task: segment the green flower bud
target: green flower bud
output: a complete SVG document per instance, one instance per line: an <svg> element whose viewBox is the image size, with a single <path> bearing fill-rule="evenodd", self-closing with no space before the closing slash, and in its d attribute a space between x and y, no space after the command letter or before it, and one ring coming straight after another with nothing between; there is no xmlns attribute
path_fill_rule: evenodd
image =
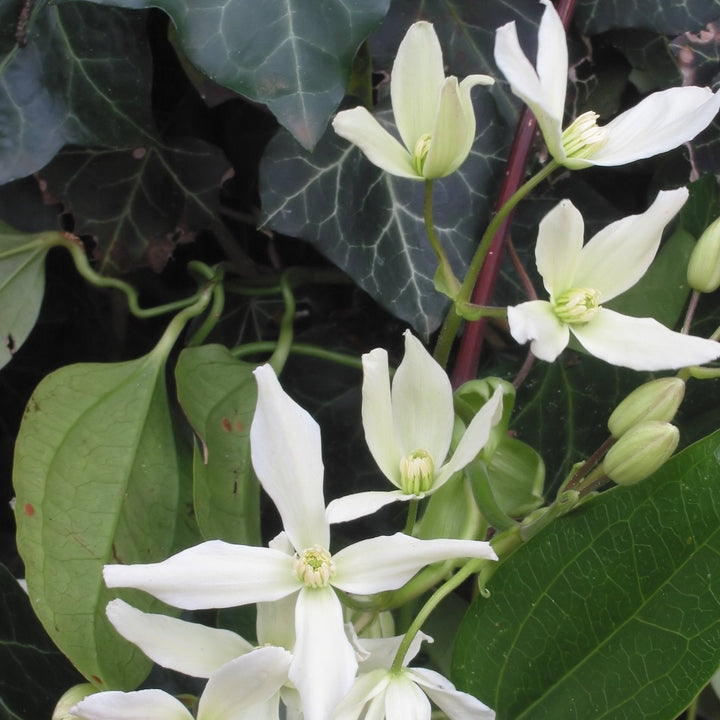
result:
<svg viewBox="0 0 720 720"><path fill-rule="evenodd" d="M665 377L648 382L635 389L615 408L608 421L608 428L613 437L617 439L634 426L646 421L655 421L668 422L673 419L684 396L685 388L685 382L677 377Z"/></svg>
<svg viewBox="0 0 720 720"><path fill-rule="evenodd" d="M618 485L633 485L648 477L661 467L674 451L679 441L679 430L669 423L656 421L646 421L629 429L606 454L603 464L604 473Z"/></svg>
<svg viewBox="0 0 720 720"><path fill-rule="evenodd" d="M52 720L78 720L78 716L74 715L70 715L70 710L76 705L88 696L99 691L91 683L82 683L72 687L63 694L56 705L52 716Z"/></svg>
<svg viewBox="0 0 720 720"><path fill-rule="evenodd" d="M690 285L694 290L705 293L714 292L720 285L720 217L704 230L691 255L687 270L687 278Z"/></svg>

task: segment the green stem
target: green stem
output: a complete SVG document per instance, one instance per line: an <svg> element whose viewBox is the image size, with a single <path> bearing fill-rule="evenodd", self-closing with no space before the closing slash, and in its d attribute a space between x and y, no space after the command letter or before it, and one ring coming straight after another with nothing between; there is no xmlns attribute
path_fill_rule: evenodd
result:
<svg viewBox="0 0 720 720"><path fill-rule="evenodd" d="M298 343L294 343L289 347L289 352L295 354L313 357L360 370L362 370L362 362L358 357L334 351L330 351L310 344ZM279 344L275 341L258 341L260 342L249 343L230 350L232 357L239 358L261 353L273 353Z"/></svg>
<svg viewBox="0 0 720 720"><path fill-rule="evenodd" d="M403 532L408 535L412 535L413 530L416 522L419 503L418 499L413 499L408 502L408 515L405 527Z"/></svg>
<svg viewBox="0 0 720 720"><path fill-rule="evenodd" d="M467 303L471 297L473 289L496 232L506 217L526 195L556 170L561 165L552 159L547 165L523 184L508 200L493 218L482 237L468 268L465 278L461 286L457 299L461 303ZM434 356L437 362L446 367L450 351L462 319L455 311L454 306L449 311L442 326L435 349Z"/></svg>
<svg viewBox="0 0 720 720"><path fill-rule="evenodd" d="M468 578L479 570L484 563L495 561L480 559L473 559L468 562L454 575L434 592L418 613L408 629L399 647L390 670L391 673L399 673L403 666L403 661L413 639L431 613L443 599L458 587Z"/></svg>
<svg viewBox="0 0 720 720"><path fill-rule="evenodd" d="M295 299L291 287L290 279L291 269L282 274L280 281L280 286L285 304L285 309L281 321L278 339L276 347L268 362L279 377L288 358L294 334L293 327L293 322L296 308Z"/></svg>
<svg viewBox="0 0 720 720"><path fill-rule="evenodd" d="M435 231L433 219L433 181L429 179L425 183L424 216L426 232L438 259L444 287L446 294L451 293L451 297L455 296L459 289L459 283L453 272L452 268L440 240Z"/></svg>

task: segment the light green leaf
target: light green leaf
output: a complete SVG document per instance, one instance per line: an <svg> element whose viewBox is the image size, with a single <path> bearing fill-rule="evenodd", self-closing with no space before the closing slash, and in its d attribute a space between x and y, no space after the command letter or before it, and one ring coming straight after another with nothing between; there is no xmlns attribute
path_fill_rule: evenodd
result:
<svg viewBox="0 0 720 720"><path fill-rule="evenodd" d="M25 341L34 327L41 307L45 286L45 259L48 252L53 247L52 239L58 237L58 233L44 233L35 235L20 233L0 222L0 368L7 364L18 349Z"/></svg>
<svg viewBox="0 0 720 720"><path fill-rule="evenodd" d="M26 46L20 47L6 35L1 50L3 58L0 67L0 116L3 120L0 130L0 184L29 175L44 166L65 144L121 147L131 147L147 138L153 127L150 98L151 78L150 55L144 29L145 15L116 9L103 9L86 2L61 5L37 3L28 26ZM4 3L8 7L20 8L17 4Z"/></svg>
<svg viewBox="0 0 720 720"><path fill-rule="evenodd" d="M260 544L259 485L252 468L250 457L249 431L257 399L257 386L252 373L254 366L234 359L226 347L219 345L208 345L200 347L184 349L176 366L176 377L179 400L202 445L201 449L196 443L193 461L195 512L202 534L207 539L218 539L241 544Z"/></svg>
<svg viewBox="0 0 720 720"><path fill-rule="evenodd" d="M136 360L111 364L77 364L60 369L45 378L36 389L27 406L15 448L14 479L19 550L24 561L30 597L34 609L51 638L89 680L102 689L135 687L148 673L151 664L137 648L120 638L105 617L105 605L114 595L105 588L101 573L104 563L137 563L163 560L174 546L178 509L178 464L165 387L165 354L157 351ZM138 592L132 602L146 609L155 604Z"/></svg>
<svg viewBox="0 0 720 720"><path fill-rule="evenodd" d="M611 490L554 523L504 561L489 583L490 599L478 598L472 605L459 631L454 660L455 678L461 688L470 691L495 709L498 720L601 720L673 719L682 711L720 665L720 504L718 500L717 469L720 452L719 431L674 457L652 477L636 486Z"/></svg>
<svg viewBox="0 0 720 720"><path fill-rule="evenodd" d="M360 44L380 22L387 11L390 0L364 0L360 3L349 0L174 0L94 0L100 4L136 8L160 7L171 17L188 59L213 80L267 106L305 148L312 148L322 134L329 118L343 98L355 52Z"/></svg>

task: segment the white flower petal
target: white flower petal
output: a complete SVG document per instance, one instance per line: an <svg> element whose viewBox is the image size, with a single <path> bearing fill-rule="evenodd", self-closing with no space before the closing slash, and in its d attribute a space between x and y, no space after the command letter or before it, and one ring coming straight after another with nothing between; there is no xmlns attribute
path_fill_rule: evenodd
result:
<svg viewBox="0 0 720 720"><path fill-rule="evenodd" d="M607 302L634 285L645 273L656 255L664 229L687 200L688 192L685 187L670 191L661 191L652 205L642 214L629 216L608 225L595 235L582 249L573 283L574 287L587 287L600 291L600 303Z"/></svg>
<svg viewBox="0 0 720 720"><path fill-rule="evenodd" d="M331 501L327 508L326 515L329 523L333 524L350 521L355 519L373 514L383 507L393 502L414 499L415 495L407 495L398 489L393 491L368 491L345 496Z"/></svg>
<svg viewBox="0 0 720 720"><path fill-rule="evenodd" d="M397 446L394 427L387 351L378 348L362 356L363 374L362 397L362 420L367 445L380 470L396 487L400 487L400 464L401 456Z"/></svg>
<svg viewBox="0 0 720 720"><path fill-rule="evenodd" d="M272 602L265 602L257 603L257 609L256 630L259 645L273 645L290 649L295 644L295 604L298 597L293 594Z"/></svg>
<svg viewBox="0 0 720 720"><path fill-rule="evenodd" d="M413 153L418 140L423 134L432 133L441 90L445 79L441 46L431 23L422 21L412 24L400 45L393 65L391 77L391 97L394 116L399 133L408 150Z"/></svg>
<svg viewBox="0 0 720 720"><path fill-rule="evenodd" d="M530 301L507 309L510 331L513 337L518 343L523 344L530 340L532 353L540 359L551 362L556 359L569 342L569 328L557 318L550 303L546 301Z"/></svg>
<svg viewBox="0 0 720 720"><path fill-rule="evenodd" d="M329 717L332 710L350 689L357 670L357 661L354 650L345 633L341 604L332 588L306 588L299 593L296 608L296 629L297 639L293 652L294 657L288 677L299 691L305 720L324 720Z"/></svg>
<svg viewBox="0 0 720 720"><path fill-rule="evenodd" d="M418 686L403 673L392 678L386 690L385 701L386 720L431 720L431 706L427 697Z"/></svg>
<svg viewBox="0 0 720 720"><path fill-rule="evenodd" d="M131 587L140 589L176 607L187 609L222 608L278 599L298 590L301 584L294 573L292 557L279 551L266 548L234 545L220 541L209 541L183 551L160 563L129 565L107 565L102 569L107 587Z"/></svg>
<svg viewBox="0 0 720 720"><path fill-rule="evenodd" d="M193 720L192 715L176 698L160 690L152 689L131 692L111 691L99 693L89 696L72 708L71 713L84 720L149 720Z"/></svg>
<svg viewBox="0 0 720 720"><path fill-rule="evenodd" d="M495 712L470 694L459 691L445 678L438 673L427 669L412 668L406 671L408 677L414 680L427 694L434 703L450 718L454 720L494 720Z"/></svg>
<svg viewBox="0 0 720 720"><path fill-rule="evenodd" d="M198 720L243 720L253 718L272 718L274 709L276 719L280 688L287 682L292 656L289 652L281 648L269 646L256 649L226 664L211 676L201 697L198 708Z"/></svg>
<svg viewBox="0 0 720 720"><path fill-rule="evenodd" d="M584 222L581 214L569 200L563 200L546 214L540 222L535 253L537 268L543 280L544 287L552 298L575 286L575 273L581 254L584 238Z"/></svg>
<svg viewBox="0 0 720 720"><path fill-rule="evenodd" d="M497 29L494 50L494 59L510 84L513 93L520 98L529 106L536 118L552 156L559 160L565 157L561 141L564 98L562 103L557 103L557 98L548 93L543 86L537 73L520 47L515 23L511 22ZM558 76L565 84L567 79L567 63L564 69L557 67ZM542 56L544 76L548 74L549 55ZM548 22L547 29L552 30L553 24ZM564 47L566 42L563 34L562 43ZM558 52L558 61L563 59Z"/></svg>
<svg viewBox="0 0 720 720"><path fill-rule="evenodd" d="M361 661L359 670L362 674L381 667L387 671L391 667L404 636L400 635L386 638L358 638L357 642L363 650L369 653L368 657ZM415 634L402 662L405 667L418 653L423 642L433 643L433 638L420 631Z"/></svg>
<svg viewBox="0 0 720 720"><path fill-rule="evenodd" d="M341 550L333 556L336 564L336 572L331 583L343 591L355 594L369 594L400 588L422 568L435 562L458 558L481 558L494 560L498 558L488 542L448 539L422 540L400 533L390 536L382 536L358 542Z"/></svg>
<svg viewBox="0 0 720 720"><path fill-rule="evenodd" d="M609 363L637 370L662 370L702 364L720 357L720 343L706 339L673 332L653 319L629 317L601 307L590 322L572 327L571 330L588 352Z"/></svg>
<svg viewBox="0 0 720 720"><path fill-rule="evenodd" d="M367 703L385 692L391 678L386 669L380 668L368 672L359 674L350 690L335 709L332 715L332 720L357 720L361 717L366 718L362 713Z"/></svg>
<svg viewBox="0 0 720 720"><path fill-rule="evenodd" d="M606 144L599 148L588 160L589 164L607 166L621 165L663 153L691 140L711 122L720 108L720 93L713 94L709 88L687 86L668 89L652 94L604 126L608 136Z"/></svg>
<svg viewBox="0 0 720 720"><path fill-rule="evenodd" d="M562 121L565 103L568 72L568 55L565 31L561 20L551 0L540 0L545 7L538 31L537 72L543 92L545 104L554 118Z"/></svg>
<svg viewBox="0 0 720 720"><path fill-rule="evenodd" d="M488 441L492 429L502 417L503 407L503 393L502 388L497 388L493 395L482 407L473 419L463 435L452 457L445 466L441 468L432 489L436 489L446 482L452 475L460 470L473 460Z"/></svg>
<svg viewBox="0 0 720 720"><path fill-rule="evenodd" d="M418 180L425 179L414 170L412 157L399 141L384 129L372 115L363 107L359 107L342 111L336 115L332 123L334 131L341 137L358 146L372 163L389 173L398 176Z"/></svg>
<svg viewBox="0 0 720 720"><path fill-rule="evenodd" d="M145 613L116 598L106 606L106 616L124 638L138 646L149 658L159 665L194 677L207 678L215 671L228 662L252 650L253 646L236 633L158 614Z"/></svg>
<svg viewBox="0 0 720 720"><path fill-rule="evenodd" d="M422 449L430 453L436 466L443 463L449 449L454 421L454 414L451 383L445 371L431 356L420 341L408 329L405 334L405 355L394 376L392 386L392 408L394 425L400 456Z"/></svg>
<svg viewBox="0 0 720 720"><path fill-rule="evenodd" d="M259 480L279 511L285 532L296 550L301 551L314 545L329 546L329 526L325 518L325 506L323 494L323 466L319 426L311 416L285 393L271 367L265 364L254 371L258 386L258 401L250 432L252 462Z"/></svg>

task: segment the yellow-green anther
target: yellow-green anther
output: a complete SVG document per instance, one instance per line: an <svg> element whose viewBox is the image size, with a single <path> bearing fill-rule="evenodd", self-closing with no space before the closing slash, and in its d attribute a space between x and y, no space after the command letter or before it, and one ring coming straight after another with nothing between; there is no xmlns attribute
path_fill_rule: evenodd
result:
<svg viewBox="0 0 720 720"><path fill-rule="evenodd" d="M429 133L425 133L417 140L413 154L413 162L414 168L418 174L422 175L425 163L431 144L431 136Z"/></svg>
<svg viewBox="0 0 720 720"><path fill-rule="evenodd" d="M562 145L567 157L582 159L590 157L607 142L607 131L597 125L598 114L591 110L582 114L562 132Z"/></svg>
<svg viewBox="0 0 720 720"><path fill-rule="evenodd" d="M647 478L662 466L671 456L679 443L679 430L669 423L656 421L647 421L633 427L627 431L607 453L603 463L603 468L606 475L619 485L633 485Z"/></svg>
<svg viewBox="0 0 720 720"><path fill-rule="evenodd" d="M316 546L305 550L294 559L294 569L298 578L309 587L325 587L329 585L329 582L335 571L335 564L328 550L320 546Z"/></svg>
<svg viewBox="0 0 720 720"><path fill-rule="evenodd" d="M577 323L584 323L590 321L596 314L599 306L600 292L591 288L573 288L564 292L555 299L554 304L554 311L556 315L562 322L570 324Z"/></svg>
<svg viewBox="0 0 720 720"><path fill-rule="evenodd" d="M408 454L401 459L400 463L401 485L403 492L415 495L427 492L432 486L434 475L434 462L432 456L426 450L418 449Z"/></svg>
<svg viewBox="0 0 720 720"><path fill-rule="evenodd" d="M698 292L709 293L715 291L720 285L720 217L703 232L692 253L688 264L687 277L689 285Z"/></svg>
<svg viewBox="0 0 720 720"><path fill-rule="evenodd" d="M608 428L615 439L619 438L632 428L642 422L653 421L669 422L673 419L684 396L685 388L685 383L682 379L673 376L653 380L644 384L637 388L621 401L611 415L608 421Z"/></svg>

